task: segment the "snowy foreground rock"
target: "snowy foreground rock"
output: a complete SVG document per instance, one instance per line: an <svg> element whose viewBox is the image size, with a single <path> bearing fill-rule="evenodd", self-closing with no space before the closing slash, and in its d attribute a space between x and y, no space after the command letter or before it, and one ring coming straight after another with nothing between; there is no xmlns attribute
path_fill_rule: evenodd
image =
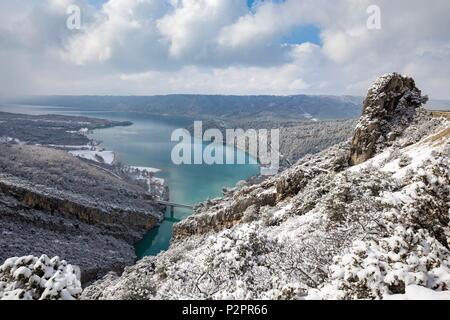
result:
<svg viewBox="0 0 450 320"><path fill-rule="evenodd" d="M0 267L0 300L73 300L79 297L81 293L80 273L79 269L56 257L49 259L45 254L39 258L32 256L16 257L7 259Z"/></svg>
<svg viewBox="0 0 450 320"><path fill-rule="evenodd" d="M126 268L121 276L111 273L84 290L81 298L88 299L383 299L406 299L449 298L450 282L450 215L449 211L450 191L449 176L450 124L445 118L433 118L419 106L424 100L411 79L391 74L378 79L370 90L366 101L378 101L374 112L366 111L356 130L357 139L337 145L319 154L305 157L286 171L257 185L242 186L226 191L223 198L212 200L198 206L196 213L175 226L174 239L169 250L154 257L144 258L134 266ZM378 121L376 140L362 135L373 134L371 123ZM351 165L355 150L370 152L356 158L358 165Z"/></svg>

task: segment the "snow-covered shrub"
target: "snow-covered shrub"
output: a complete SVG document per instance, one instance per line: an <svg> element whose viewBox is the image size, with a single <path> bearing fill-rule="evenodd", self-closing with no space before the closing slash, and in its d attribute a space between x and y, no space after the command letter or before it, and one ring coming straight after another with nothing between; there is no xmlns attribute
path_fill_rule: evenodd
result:
<svg viewBox="0 0 450 320"><path fill-rule="evenodd" d="M179 265L173 261L174 255L170 256L168 260L157 262L156 272L157 276L169 279L170 286L181 291L182 296L196 295L205 298L228 298L247 299L252 297L252 291L262 290L261 286L271 286L265 280L269 278L270 268L269 264L266 260L266 255L270 253L275 244L262 234L257 232L255 227L244 227L232 230L226 230L217 236L206 238L205 246L209 249ZM188 275L196 280L184 284L182 279ZM179 260L180 256L176 255ZM231 283L235 284L230 287Z"/></svg>
<svg viewBox="0 0 450 320"><path fill-rule="evenodd" d="M81 290L80 276L78 268L69 264L64 260L60 260L58 256L51 259L44 254L39 258L33 256L15 257L7 259L0 267L0 300L70 300L75 299L81 294Z"/></svg>
<svg viewBox="0 0 450 320"><path fill-rule="evenodd" d="M418 285L438 291L446 291L450 289L450 272L449 251L425 230L406 229L400 226L394 230L392 236L380 240L364 241L356 241L353 246L344 254L334 258L334 263L330 268L332 281L317 291L312 291L310 295L327 299L380 299L387 295L398 294L404 294L406 286L413 285Z"/></svg>
<svg viewBox="0 0 450 320"><path fill-rule="evenodd" d="M245 224L223 231L218 234L205 237L201 248L194 248L186 254L186 247L178 248L170 253L158 257L155 268L154 275L145 280L159 284L158 289L152 298L161 299L186 299L190 298L199 299L291 299L306 292L307 287L306 283L316 287L318 279L312 278L308 270L303 268L307 263L299 250L295 248L290 244L283 244L264 233L262 228L255 225Z"/></svg>
<svg viewBox="0 0 450 320"><path fill-rule="evenodd" d="M371 225L365 225L363 229L370 230L370 234L361 238L348 250L334 258L330 270L330 281L318 291L310 291L309 298L342 299L379 299L391 295L404 294L406 286L417 285L439 291L450 290L450 267L449 260L450 218L449 205L450 193L448 155L448 145L438 151L434 151L430 157L419 165L412 160L405 175L395 179L383 178L379 181L383 174L372 168L370 174L367 169L356 171L361 175L354 177L347 172L336 181L337 188L332 188L326 198L326 211L331 220L339 222L339 228L346 221L355 226L367 217L378 212L379 221ZM385 232L373 232L377 223ZM359 238L357 229L353 228L352 234ZM369 204L367 210L360 206L365 203ZM375 189L370 187L373 182Z"/></svg>
<svg viewBox="0 0 450 320"><path fill-rule="evenodd" d="M396 205L397 209L392 210L386 214L386 219L391 222L416 228L426 229L443 245L448 248L450 247L450 214L449 210L450 198L450 182L449 177L447 149L443 152L434 154L432 160L428 160L417 168L416 172L410 177L405 177L404 180L405 185L400 192L385 192L383 195L386 203Z"/></svg>
<svg viewBox="0 0 450 320"><path fill-rule="evenodd" d="M399 167L402 168L407 166L411 164L412 160L408 155L404 154L400 157L399 162Z"/></svg>
<svg viewBox="0 0 450 320"><path fill-rule="evenodd" d="M382 165L386 164L392 161L401 157L401 153L399 149L397 148L392 148L390 152L389 153L388 157L383 161Z"/></svg>
<svg viewBox="0 0 450 320"><path fill-rule="evenodd" d="M324 210L328 218L333 222L341 224L345 222L355 222L355 219L359 220L372 217L375 210L381 210L382 205L379 199L381 192L395 188L395 181L387 174L373 167L367 167L358 172L354 172L346 171L336 176L332 181L328 182L329 188L329 192L320 199L324 206Z"/></svg>

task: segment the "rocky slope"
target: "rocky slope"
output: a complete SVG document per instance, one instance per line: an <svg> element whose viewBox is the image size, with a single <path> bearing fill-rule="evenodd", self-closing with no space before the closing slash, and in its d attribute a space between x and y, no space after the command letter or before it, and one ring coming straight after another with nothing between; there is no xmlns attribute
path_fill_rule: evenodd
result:
<svg viewBox="0 0 450 320"><path fill-rule="evenodd" d="M273 120L237 119L226 119L218 120L215 119L202 122L202 134L209 129L219 129L224 137L226 137L226 130L230 129L234 130L239 129L246 131L250 129L258 130L261 129L279 129L280 172L289 167L303 157L309 154L314 154L319 152L339 143L346 141L353 135L354 128L357 121L356 119L324 121L296 121L292 120L288 121ZM193 135L194 133L194 126L192 125L186 129ZM251 152L247 146L246 152ZM268 139L269 146L271 141ZM252 156L258 157L258 154Z"/></svg>
<svg viewBox="0 0 450 320"><path fill-rule="evenodd" d="M363 116L359 122L352 142L344 142L315 155L306 156L290 168L258 185L242 186L226 192L223 198L211 200L198 206L195 214L175 226L174 239L169 250L154 257L144 258L134 266L126 268L121 276L111 273L84 290L81 298L88 299L312 299L376 299L407 296L418 287L428 292L445 294L450 287L449 164L450 142L450 123L445 119L432 117L418 105L424 100L411 79L391 73L379 79L369 91Z"/></svg>
<svg viewBox="0 0 450 320"><path fill-rule="evenodd" d="M142 238L145 233L159 223L163 217L164 209L153 203L146 189L98 166L91 165L63 151L36 146L11 144L0 144L0 235L0 261L16 256L29 255L39 256L43 254L62 257L72 264L80 266L83 282L91 281L111 270L120 272L124 266L133 264L135 260L133 244Z"/></svg>

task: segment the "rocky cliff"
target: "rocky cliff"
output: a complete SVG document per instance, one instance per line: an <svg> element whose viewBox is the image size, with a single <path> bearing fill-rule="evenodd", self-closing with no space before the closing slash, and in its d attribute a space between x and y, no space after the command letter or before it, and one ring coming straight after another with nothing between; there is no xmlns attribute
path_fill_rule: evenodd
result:
<svg viewBox="0 0 450 320"><path fill-rule="evenodd" d="M142 238L145 233L159 223L163 217L163 208L153 204L145 189L122 178L118 175L113 175L99 167L92 166L62 151L37 146L0 144L0 251L0 261L16 256L40 255L59 256L81 268L83 282L91 281L111 270L121 272L124 266L133 264L135 260L133 244Z"/></svg>
<svg viewBox="0 0 450 320"><path fill-rule="evenodd" d="M111 273L84 290L82 297L87 299L379 299L406 295L417 287L432 293L440 292L444 294L450 287L449 165L450 141L450 124L445 118L433 118L419 106L424 100L412 79L393 74L379 78L370 90L365 102L364 112L352 141L344 142L315 155L306 156L284 172L257 185L248 186L242 185L226 192L222 198L209 201L198 206L195 214L175 226L174 239L169 250L154 257L144 258L134 266L126 268L121 276Z"/></svg>
<svg viewBox="0 0 450 320"><path fill-rule="evenodd" d="M364 101L363 114L356 127L351 146L350 157L350 164L353 165L361 163L369 159L375 154L380 151L401 135L404 129L408 127L413 120L417 108L427 101L428 97L423 97L420 90L417 88L413 79L394 73L380 77L370 88Z"/></svg>

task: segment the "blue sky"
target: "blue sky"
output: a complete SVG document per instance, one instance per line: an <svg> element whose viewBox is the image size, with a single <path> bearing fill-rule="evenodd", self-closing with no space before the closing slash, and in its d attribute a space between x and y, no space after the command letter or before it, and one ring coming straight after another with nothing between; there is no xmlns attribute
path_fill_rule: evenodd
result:
<svg viewBox="0 0 450 320"><path fill-rule="evenodd" d="M89 4L90 3L96 7L98 8L102 6L101 5L105 3L106 2L108 1L106 0L89 0Z"/></svg>
<svg viewBox="0 0 450 320"><path fill-rule="evenodd" d="M320 30L317 26L313 25L301 25L295 27L283 37L282 42L289 44L298 44L306 42L310 42L321 46Z"/></svg>
<svg viewBox="0 0 450 320"><path fill-rule="evenodd" d="M108 1L106 0L89 0L90 3L98 7L102 5L104 3ZM247 1L247 6L250 8L252 8L254 3L258 1L259 0L241 0L243 1ZM274 2L282 2L285 0L274 0Z"/></svg>
<svg viewBox="0 0 450 320"><path fill-rule="evenodd" d="M252 8L255 3L267 1L271 1L275 3L281 3L286 1L284 0L247 0L247 6L250 8ZM246 0L242 0L244 1Z"/></svg>
<svg viewBox="0 0 450 320"><path fill-rule="evenodd" d="M306 42L310 42L321 46L320 32L320 28L317 26L308 24L306 25L301 25L295 26L282 37L282 42L288 44L294 45L295 44L300 44ZM252 10L254 5L264 0L247 0L247 6ZM285 0L267 0L276 3L281 3L285 2Z"/></svg>

